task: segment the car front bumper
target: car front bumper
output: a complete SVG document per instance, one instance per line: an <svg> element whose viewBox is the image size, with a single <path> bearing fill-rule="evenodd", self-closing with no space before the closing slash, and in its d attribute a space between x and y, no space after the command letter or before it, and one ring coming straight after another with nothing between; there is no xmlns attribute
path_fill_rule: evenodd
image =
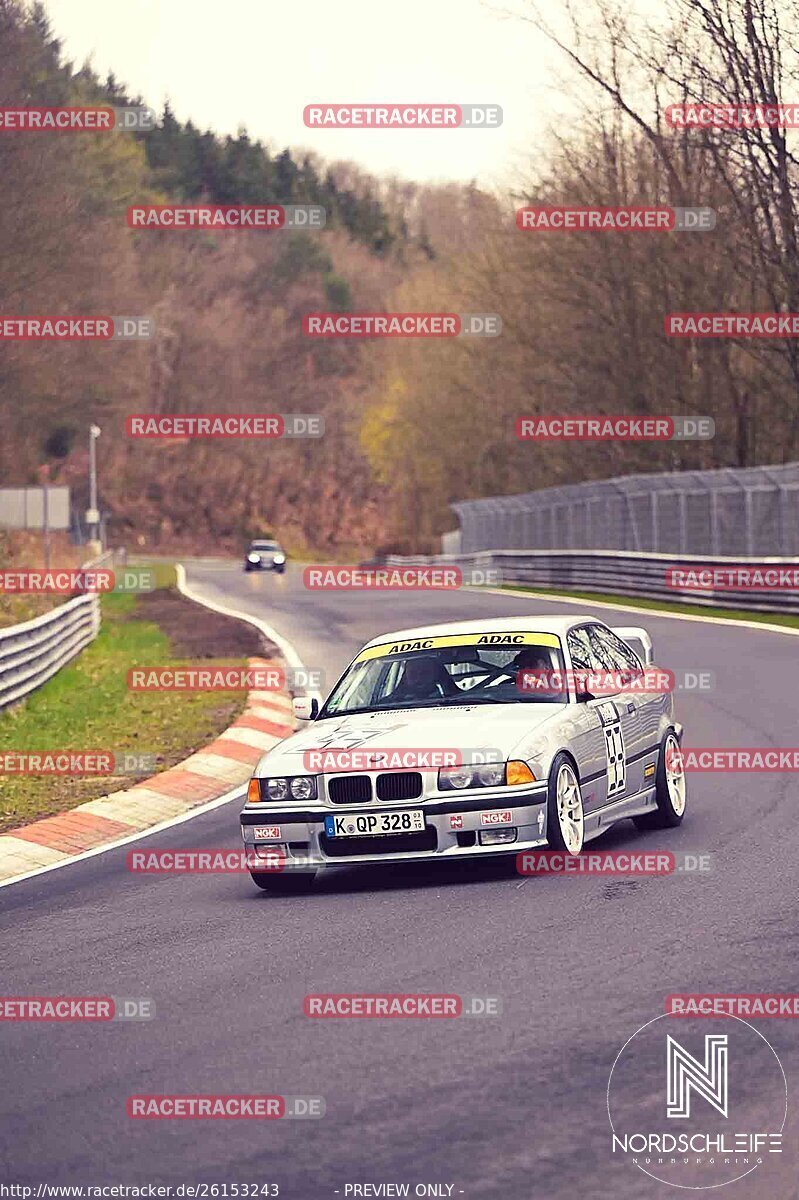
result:
<svg viewBox="0 0 799 1200"><path fill-rule="evenodd" d="M241 831L251 868L256 871L261 858L267 871L276 853L285 868L313 870L326 866L471 858L518 852L546 845L547 788L545 783L529 787L520 787L516 795L498 797L496 793L482 797L472 792L443 797L399 803L383 802L364 805L319 803L247 804L241 814ZM423 810L426 825L423 833L327 838L324 819L332 815L351 815ZM516 839L495 844L481 844L481 835L516 829Z"/></svg>

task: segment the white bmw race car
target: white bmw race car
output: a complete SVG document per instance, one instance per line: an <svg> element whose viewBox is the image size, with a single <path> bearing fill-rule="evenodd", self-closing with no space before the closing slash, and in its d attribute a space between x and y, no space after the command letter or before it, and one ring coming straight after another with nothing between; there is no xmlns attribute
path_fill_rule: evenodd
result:
<svg viewBox="0 0 799 1200"><path fill-rule="evenodd" d="M653 667L651 639L643 629L613 629L593 617L527 617L458 622L381 635L363 647L322 704L315 698L295 698L295 716L310 723L275 746L258 762L240 820L252 878L263 889L301 888L324 865L434 860L487 856L547 846L574 854L615 822L630 817L641 827L678 826L686 808L686 787L669 673Z"/></svg>

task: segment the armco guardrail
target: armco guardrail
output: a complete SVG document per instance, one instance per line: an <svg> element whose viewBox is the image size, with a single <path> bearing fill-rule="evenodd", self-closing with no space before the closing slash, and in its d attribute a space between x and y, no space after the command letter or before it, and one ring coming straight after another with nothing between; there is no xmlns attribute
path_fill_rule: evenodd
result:
<svg viewBox="0 0 799 1200"><path fill-rule="evenodd" d="M746 567L753 570L793 572L799 579L799 558L742 558L665 555L609 550L496 550L460 555L444 555L422 558L390 556L385 561L389 566L424 562L459 566L465 573L476 570L490 582L494 572L497 582L556 590L609 593L635 597L648 597L705 606L790 614L799 613L799 591L796 587L780 586L764 590L746 588L715 590L671 586L667 581L669 569L682 567L694 571L716 568Z"/></svg>
<svg viewBox="0 0 799 1200"><path fill-rule="evenodd" d="M77 655L95 638L100 628L100 600L96 593L77 596L41 616L18 625L0 629L0 710L22 699L48 680ZM83 566L87 568L109 565L113 557L110 552Z"/></svg>

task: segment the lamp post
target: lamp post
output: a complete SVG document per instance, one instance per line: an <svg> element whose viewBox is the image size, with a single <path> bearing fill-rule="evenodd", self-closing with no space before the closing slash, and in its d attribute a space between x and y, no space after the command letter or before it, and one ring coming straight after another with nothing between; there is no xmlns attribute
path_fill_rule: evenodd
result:
<svg viewBox="0 0 799 1200"><path fill-rule="evenodd" d="M46 571L50 571L51 559L49 517L49 464L44 463L39 469L39 473L42 484L42 522L44 565Z"/></svg>
<svg viewBox="0 0 799 1200"><path fill-rule="evenodd" d="M86 515L87 524L93 535L90 540L99 541L99 528L100 516L98 508L96 453L95 444L101 433L100 427L95 424L91 424L89 430L89 509Z"/></svg>

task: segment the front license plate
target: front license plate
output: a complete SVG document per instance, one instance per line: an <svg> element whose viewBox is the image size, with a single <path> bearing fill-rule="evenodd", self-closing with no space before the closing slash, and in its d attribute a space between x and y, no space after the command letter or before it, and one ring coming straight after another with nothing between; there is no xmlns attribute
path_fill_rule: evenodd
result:
<svg viewBox="0 0 799 1200"><path fill-rule="evenodd" d="M325 817L325 832L328 837L344 837L373 836L422 832L425 828L424 812L418 810L410 811L377 813L371 814L361 813L354 815L331 815Z"/></svg>

